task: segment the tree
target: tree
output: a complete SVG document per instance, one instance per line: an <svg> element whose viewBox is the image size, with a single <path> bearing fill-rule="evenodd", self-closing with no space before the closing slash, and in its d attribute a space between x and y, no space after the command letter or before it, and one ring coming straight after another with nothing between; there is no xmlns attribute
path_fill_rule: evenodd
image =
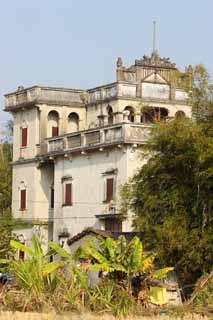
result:
<svg viewBox="0 0 213 320"><path fill-rule="evenodd" d="M204 66L204 65L200 64L195 67L192 71L192 84L191 88L186 88L189 93L190 100L189 100L192 106L192 110L193 114L197 121L203 121L213 116L213 86L208 72Z"/></svg>
<svg viewBox="0 0 213 320"><path fill-rule="evenodd" d="M12 133L11 129L12 127L11 122L8 122L8 127L7 125L6 130L3 134L2 140L0 146L0 258L7 258L11 255L12 251L9 245L11 237L12 227L11 213L12 191L12 170L10 162L12 161L12 150L11 137Z"/></svg>
<svg viewBox="0 0 213 320"><path fill-rule="evenodd" d="M145 244L157 251L161 263L165 264L174 265L181 276L184 282L194 283L201 273L209 271L212 265L213 239L213 196L213 136L212 126L201 123L199 125L189 120L175 120L168 123L160 124L154 128L147 146L143 148L142 156L149 155L147 163L139 169L135 175L122 190L123 205L121 209L125 213L124 207L134 212L134 225L135 229L142 232Z"/></svg>

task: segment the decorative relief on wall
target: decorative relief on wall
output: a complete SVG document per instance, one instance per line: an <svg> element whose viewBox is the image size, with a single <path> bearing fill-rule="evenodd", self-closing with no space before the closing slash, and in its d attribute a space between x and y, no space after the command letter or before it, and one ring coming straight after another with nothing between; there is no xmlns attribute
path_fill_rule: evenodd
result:
<svg viewBox="0 0 213 320"><path fill-rule="evenodd" d="M95 144L100 143L100 132L98 131L94 131L96 132L93 132L85 134L86 140L86 145L91 145Z"/></svg>
<svg viewBox="0 0 213 320"><path fill-rule="evenodd" d="M90 93L90 101L91 103L94 102L109 98L111 98L117 95L117 89L116 85L111 87L106 88L102 88L96 91Z"/></svg>
<svg viewBox="0 0 213 320"><path fill-rule="evenodd" d="M68 144L68 148L73 148L82 146L81 145L81 136L80 134L78 135L71 136L67 138Z"/></svg>
<svg viewBox="0 0 213 320"><path fill-rule="evenodd" d="M122 129L123 128L120 127L116 128L105 130L105 142L119 141L122 137Z"/></svg>
<svg viewBox="0 0 213 320"><path fill-rule="evenodd" d="M167 84L167 81L159 74L155 72L152 72L154 73L148 75L143 81L148 82L154 83Z"/></svg>
<svg viewBox="0 0 213 320"><path fill-rule="evenodd" d="M119 91L121 96L126 96L135 97L136 95L136 85L120 84L119 85Z"/></svg>
<svg viewBox="0 0 213 320"><path fill-rule="evenodd" d="M170 89L169 85L165 84L149 83L144 82L143 84L142 82L142 97L144 98L148 98L159 99L168 100L170 97Z"/></svg>
<svg viewBox="0 0 213 320"><path fill-rule="evenodd" d="M136 82L136 73L130 72L124 72L124 79L125 81Z"/></svg>
<svg viewBox="0 0 213 320"><path fill-rule="evenodd" d="M115 97L117 94L117 87L115 86L108 88L107 89L103 91L103 98L108 98Z"/></svg>
<svg viewBox="0 0 213 320"><path fill-rule="evenodd" d="M175 100L181 100L183 101L188 99L189 98L188 93L183 90L179 89L176 89L175 92Z"/></svg>
<svg viewBox="0 0 213 320"><path fill-rule="evenodd" d="M49 145L48 152L51 152L63 150L64 147L64 143L63 139L59 139L55 140L49 141Z"/></svg>
<svg viewBox="0 0 213 320"><path fill-rule="evenodd" d="M171 62L170 59L171 58L160 57L157 52L153 52L151 56L151 57L144 55L142 59L137 60L136 58L135 63L135 65L142 66L158 66L164 68L170 68L174 69L176 68L176 64Z"/></svg>
<svg viewBox="0 0 213 320"><path fill-rule="evenodd" d="M131 127L127 130L126 137L129 140L137 141L138 140L142 141L140 140L145 140L149 137L150 131L150 129L149 128L137 127Z"/></svg>

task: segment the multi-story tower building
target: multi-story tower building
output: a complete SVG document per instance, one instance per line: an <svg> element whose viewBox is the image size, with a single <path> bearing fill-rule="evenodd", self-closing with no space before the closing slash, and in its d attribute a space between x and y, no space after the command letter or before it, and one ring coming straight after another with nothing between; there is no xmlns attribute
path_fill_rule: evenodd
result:
<svg viewBox="0 0 213 320"><path fill-rule="evenodd" d="M120 188L134 173L142 163L139 157L139 146L146 142L150 129L154 122L163 121L179 116L191 117L191 109L187 99L187 94L184 90L182 84L183 75L190 75L191 67L187 68L184 74L179 72L174 64L167 58L161 58L155 51L150 57L145 56L126 69L120 57L117 61L117 69L116 82L87 90L70 89L36 86L29 88L19 87L17 91L5 95L5 110L11 112L14 118L12 209L14 218L23 220L26 224L24 228L15 232L21 234L25 242L29 242L34 231L40 231L46 241L51 240L58 241L60 237L72 236L88 227L116 231L131 231L131 213L126 221L121 222L119 218L119 194Z"/></svg>

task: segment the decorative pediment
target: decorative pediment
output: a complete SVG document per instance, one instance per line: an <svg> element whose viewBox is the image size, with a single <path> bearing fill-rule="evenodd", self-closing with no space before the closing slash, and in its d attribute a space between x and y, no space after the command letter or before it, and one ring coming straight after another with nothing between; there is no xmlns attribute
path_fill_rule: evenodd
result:
<svg viewBox="0 0 213 320"><path fill-rule="evenodd" d="M153 74L147 76L147 77L143 79L143 82L154 83L164 84L168 84L166 80L160 75L159 74L154 72L155 73L151 73Z"/></svg>
<svg viewBox="0 0 213 320"><path fill-rule="evenodd" d="M138 60L137 58L135 61L135 65L138 66L159 67L163 68L176 69L176 64L171 62L170 59L171 58L164 58L160 57L158 53L157 52L153 52L151 56L151 57L144 55L143 58Z"/></svg>

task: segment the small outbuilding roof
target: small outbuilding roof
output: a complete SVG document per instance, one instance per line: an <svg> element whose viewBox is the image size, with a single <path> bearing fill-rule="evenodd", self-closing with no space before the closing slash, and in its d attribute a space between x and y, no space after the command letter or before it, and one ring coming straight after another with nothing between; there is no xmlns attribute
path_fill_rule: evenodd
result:
<svg viewBox="0 0 213 320"><path fill-rule="evenodd" d="M88 228L79 233L72 237L67 240L67 244L70 246L74 243L79 240L85 236L90 235L90 234L94 236L101 236L104 238L108 238L108 237L112 238L116 240L122 235L126 238L127 241L129 241L135 236L139 236L137 237L141 238L141 234L137 232L115 232L100 230L98 229Z"/></svg>

